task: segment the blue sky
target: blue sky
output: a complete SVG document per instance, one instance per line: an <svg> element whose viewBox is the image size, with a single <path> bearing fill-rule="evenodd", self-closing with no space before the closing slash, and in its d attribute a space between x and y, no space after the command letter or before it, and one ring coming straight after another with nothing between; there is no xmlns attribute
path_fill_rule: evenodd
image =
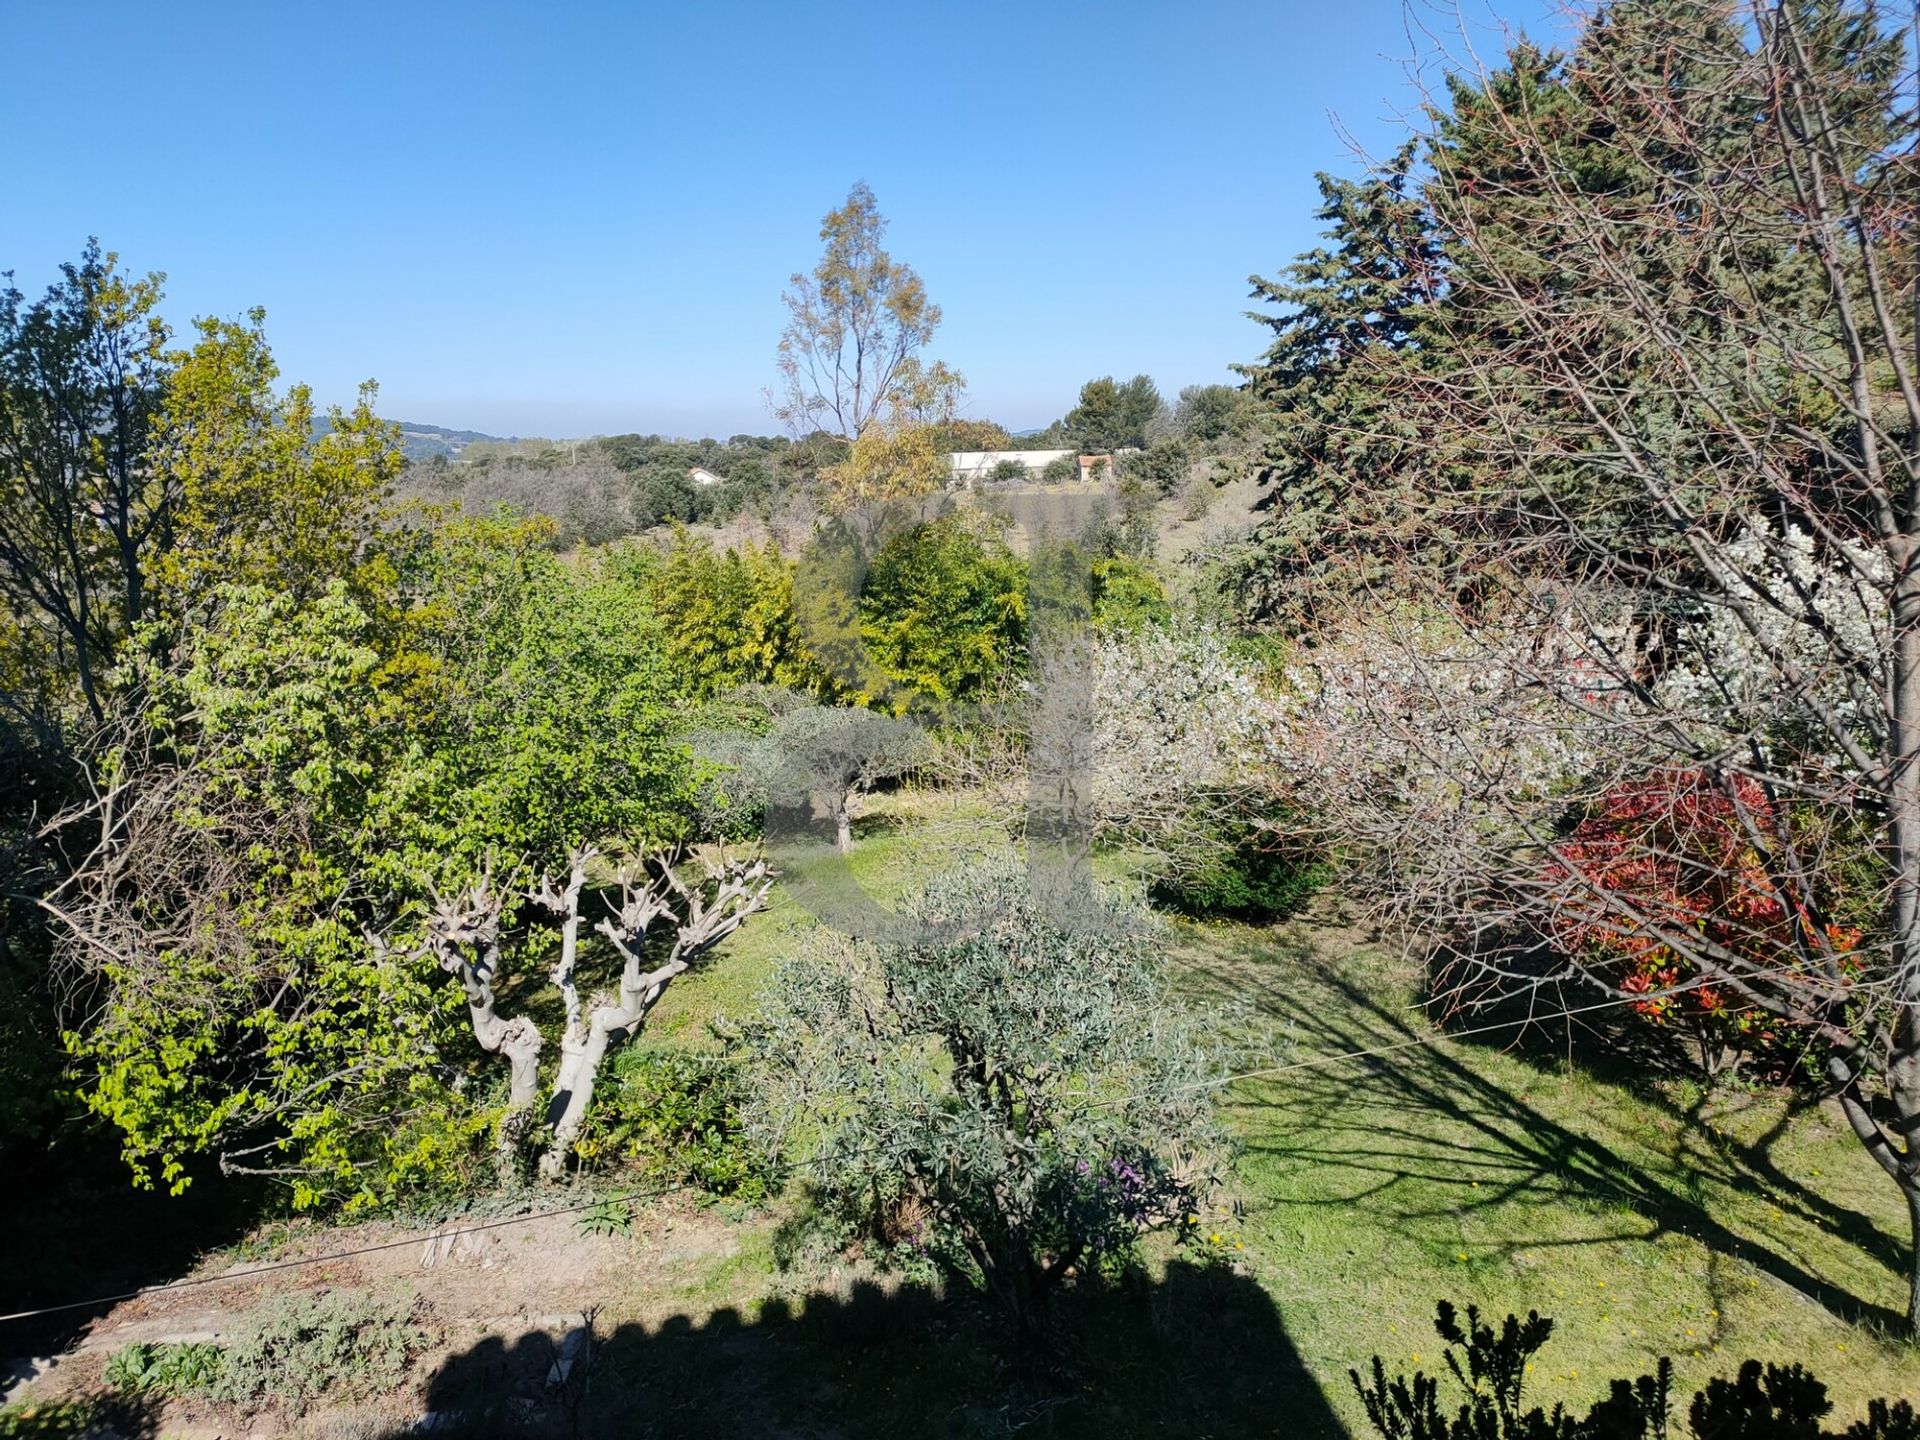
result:
<svg viewBox="0 0 1920 1440"><path fill-rule="evenodd" d="M377 377L388 416L500 433L574 435L633 430L699 435L776 429L765 407L787 275L815 262L819 216L865 178L891 221L889 248L918 269L946 318L933 350L969 377L969 411L1021 429L1060 415L1087 377L1147 371L1170 393L1258 353L1262 332L1244 318L1247 274L1273 272L1313 239L1314 171L1357 168L1351 144L1384 153L1418 98L1406 63L1436 43L1496 48L1494 17L1551 37L1543 0L1293 3L760 4L516 3L78 3L0 0L0 174L0 265L36 293L92 233L133 268L165 270L172 318L264 307L281 369L332 402Z"/></svg>

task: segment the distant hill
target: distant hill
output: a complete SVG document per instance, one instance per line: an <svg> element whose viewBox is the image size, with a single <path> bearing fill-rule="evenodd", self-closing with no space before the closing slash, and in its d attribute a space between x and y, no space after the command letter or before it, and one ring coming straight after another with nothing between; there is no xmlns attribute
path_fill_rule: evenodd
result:
<svg viewBox="0 0 1920 1440"><path fill-rule="evenodd" d="M425 461L437 455L452 459L469 445L476 442L513 439L518 437L501 437L477 431L452 429L440 426L403 421L394 421L401 432L403 453L410 462ZM314 420L314 434L326 434L331 425L323 413Z"/></svg>
<svg viewBox="0 0 1920 1440"><path fill-rule="evenodd" d="M410 461L422 461L437 455L453 458L473 442L503 440L517 437L502 437L471 430L462 430L404 421L396 421L402 433L403 450Z"/></svg>

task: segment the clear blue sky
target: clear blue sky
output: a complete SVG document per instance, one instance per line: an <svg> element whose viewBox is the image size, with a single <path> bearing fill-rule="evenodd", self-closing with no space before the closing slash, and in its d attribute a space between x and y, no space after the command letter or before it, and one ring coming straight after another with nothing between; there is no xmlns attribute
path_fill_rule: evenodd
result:
<svg viewBox="0 0 1920 1440"><path fill-rule="evenodd" d="M1090 375L1150 372L1168 393L1256 354L1263 333L1243 318L1249 272L1271 273L1313 239L1314 171L1357 167L1340 127L1373 153L1388 150L1416 96L1405 64L1440 34L1459 47L1460 18L1434 0L1254 3L686 3L247 3L1 0L0 263L32 294L94 233L132 268L168 272L169 315L232 314L263 304L281 369L332 402L377 377L386 415L500 433L568 435L634 430L700 435L775 429L765 407L787 275L815 262L819 217L863 177L891 220L890 249L917 268L947 317L933 349L970 379L970 411L1021 429L1058 416ZM1489 45L1494 14L1549 37L1544 0L1462 0L1475 42Z"/></svg>

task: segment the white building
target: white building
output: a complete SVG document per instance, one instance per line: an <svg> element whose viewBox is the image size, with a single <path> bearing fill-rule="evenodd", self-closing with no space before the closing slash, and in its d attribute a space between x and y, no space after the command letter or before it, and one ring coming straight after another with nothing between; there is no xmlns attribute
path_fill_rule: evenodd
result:
<svg viewBox="0 0 1920 1440"><path fill-rule="evenodd" d="M717 486L724 483L724 477L703 467L696 466L689 469L687 473L689 479L697 485L705 487Z"/></svg>
<svg viewBox="0 0 1920 1440"><path fill-rule="evenodd" d="M1070 450L1014 450L1010 451L957 451L950 454L951 478L962 485L970 487L987 478L998 465L1010 461L1024 466L1030 475L1035 477L1051 462L1062 459L1072 461L1077 460L1077 452Z"/></svg>

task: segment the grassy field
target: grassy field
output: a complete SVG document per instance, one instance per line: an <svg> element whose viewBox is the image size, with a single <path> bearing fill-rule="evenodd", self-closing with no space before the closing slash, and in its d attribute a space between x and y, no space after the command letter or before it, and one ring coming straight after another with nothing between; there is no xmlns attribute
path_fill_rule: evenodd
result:
<svg viewBox="0 0 1920 1440"><path fill-rule="evenodd" d="M1327 910L1275 927L1174 921L1176 962L1194 994L1248 1003L1281 1046L1282 1074L1236 1083L1224 1101L1243 1148L1216 1247L1257 1290L1234 1302L1260 1313L1225 1338L1212 1384L1245 1386L1258 1370L1260 1404L1279 1401L1330 1434L1361 1422L1344 1371L1378 1350L1392 1367L1437 1364L1432 1307L1443 1296L1499 1314L1538 1308L1559 1323L1534 1376L1541 1398L1592 1399L1604 1377L1639 1373L1671 1354L1684 1392L1747 1357L1804 1361L1828 1381L1844 1413L1871 1395L1920 1393L1920 1355L1895 1337L1904 1296L1905 1221L1897 1197L1831 1109L1770 1090L1705 1089L1585 1040L1576 1060L1550 1031L1436 1038L1421 1012L1418 968L1342 923ZM891 800L865 825L853 872L883 902L962 854L1006 843L987 818L935 795ZM709 1018L741 1011L778 957L802 944L813 920L789 900L679 988L659 1013L653 1043L700 1043ZM1327 1057L1390 1047L1387 1055L1328 1063Z"/></svg>

